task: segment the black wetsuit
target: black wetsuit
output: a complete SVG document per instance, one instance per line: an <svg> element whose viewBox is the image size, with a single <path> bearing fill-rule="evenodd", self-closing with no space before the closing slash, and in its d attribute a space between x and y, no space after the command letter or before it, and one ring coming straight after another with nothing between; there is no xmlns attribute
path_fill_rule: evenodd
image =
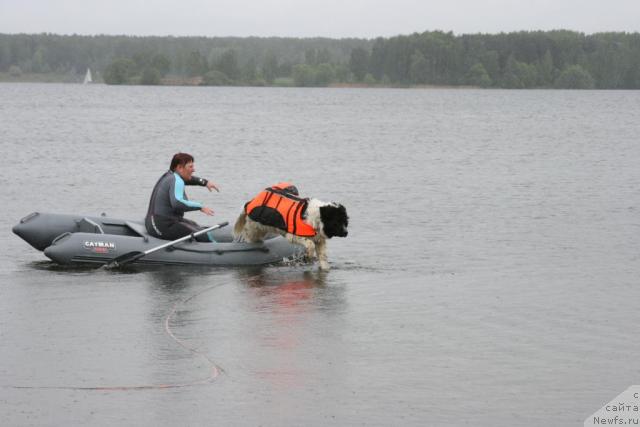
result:
<svg viewBox="0 0 640 427"><path fill-rule="evenodd" d="M145 222L146 229L153 236L167 240L174 240L205 228L200 226L194 221L184 218L184 212L202 209L203 204L188 199L184 189L185 185L194 185L207 186L207 180L193 176L190 181L185 182L178 173L168 171L158 180L153 189ZM196 237L197 241L208 242L214 241L210 232Z"/></svg>

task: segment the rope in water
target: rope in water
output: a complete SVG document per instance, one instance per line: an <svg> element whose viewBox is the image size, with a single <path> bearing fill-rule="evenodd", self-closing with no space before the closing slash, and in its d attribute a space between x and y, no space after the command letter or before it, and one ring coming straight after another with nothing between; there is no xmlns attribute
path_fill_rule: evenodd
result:
<svg viewBox="0 0 640 427"><path fill-rule="evenodd" d="M203 358L208 364L209 374L205 377L188 382L182 383L162 384L140 385L108 386L4 386L15 389L38 389L61 390L77 390L100 391L119 391L182 388L205 384L214 381L224 370L213 361L209 356L195 348L188 345L182 340L175 336L170 327L171 319L176 313L178 306L183 305L206 292L227 284L227 282L211 286L188 297L175 303L170 311L165 318L164 323L164 330L176 343L196 356Z"/></svg>

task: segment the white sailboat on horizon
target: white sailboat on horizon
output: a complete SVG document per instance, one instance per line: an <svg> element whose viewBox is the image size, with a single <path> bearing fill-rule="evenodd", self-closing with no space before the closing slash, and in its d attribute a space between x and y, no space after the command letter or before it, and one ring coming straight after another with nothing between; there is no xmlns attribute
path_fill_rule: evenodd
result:
<svg viewBox="0 0 640 427"><path fill-rule="evenodd" d="M83 84L88 84L93 82L92 78L92 74L91 73L90 68L87 68L87 71L84 78Z"/></svg>

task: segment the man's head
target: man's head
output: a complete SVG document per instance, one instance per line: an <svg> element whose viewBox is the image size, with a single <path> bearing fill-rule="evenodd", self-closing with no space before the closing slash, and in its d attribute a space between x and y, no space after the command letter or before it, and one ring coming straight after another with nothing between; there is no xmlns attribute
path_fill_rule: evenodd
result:
<svg viewBox="0 0 640 427"><path fill-rule="evenodd" d="M187 181L191 179L192 175L195 171L194 162L193 156L187 153L176 153L173 157L170 164L170 170L179 174L183 180Z"/></svg>

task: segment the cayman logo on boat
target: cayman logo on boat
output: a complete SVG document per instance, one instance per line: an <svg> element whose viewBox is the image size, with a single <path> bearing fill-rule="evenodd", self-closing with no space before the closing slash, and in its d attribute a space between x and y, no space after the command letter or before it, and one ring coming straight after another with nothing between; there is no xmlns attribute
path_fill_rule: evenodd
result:
<svg viewBox="0 0 640 427"><path fill-rule="evenodd" d="M115 251L116 247L115 243L111 242L93 241L85 241L83 245L85 249L95 253L102 254L108 253L112 251Z"/></svg>

